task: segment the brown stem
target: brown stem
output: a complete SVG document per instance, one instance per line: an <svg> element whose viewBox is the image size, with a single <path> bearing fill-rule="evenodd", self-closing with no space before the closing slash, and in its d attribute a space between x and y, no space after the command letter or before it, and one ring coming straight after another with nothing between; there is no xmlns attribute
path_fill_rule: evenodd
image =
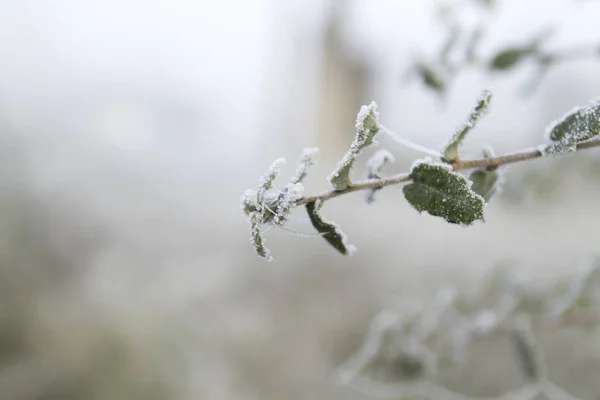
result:
<svg viewBox="0 0 600 400"><path fill-rule="evenodd" d="M318 200L323 202L336 197L353 192L367 189L380 188L397 184L411 181L410 173L402 173L385 178L365 180L354 183L346 189L342 190L333 190L321 193L316 195L303 197L296 201L296 206L306 204ZM487 158L471 160L461 160L457 161L452 164L454 170L464 170L482 167L486 169L537 158L542 157L544 153L539 149L534 149L491 158ZM600 139L596 139L576 145L578 150L600 147Z"/></svg>

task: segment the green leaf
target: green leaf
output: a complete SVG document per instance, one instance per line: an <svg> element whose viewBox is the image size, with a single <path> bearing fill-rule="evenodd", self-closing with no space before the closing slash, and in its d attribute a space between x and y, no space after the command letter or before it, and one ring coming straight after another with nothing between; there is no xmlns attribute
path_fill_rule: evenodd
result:
<svg viewBox="0 0 600 400"><path fill-rule="evenodd" d="M337 225L329 221L324 220L318 212L321 202L317 200L306 204L307 211L312 224L319 233L323 234L324 239L342 254L347 255L351 255L355 250L354 246L347 244L347 240L346 236Z"/></svg>
<svg viewBox="0 0 600 400"><path fill-rule="evenodd" d="M536 48L530 45L525 47L520 47L508 48L501 51L494 56L490 63L489 68L493 70L507 70L516 66L520 62L535 52Z"/></svg>
<svg viewBox="0 0 600 400"><path fill-rule="evenodd" d="M481 196L471 190L471 183L462 175L452 171L450 166L442 164L431 164L429 159L415 163L411 171L412 183L403 187L404 196L410 204L420 212L425 211L434 216L441 217L450 223L454 223L466 226L470 225L477 220L483 220L485 201Z"/></svg>
<svg viewBox="0 0 600 400"><path fill-rule="evenodd" d="M497 193L502 182L498 168L478 168L471 172L469 179L472 183L471 190L483 197L487 204L493 195ZM492 149L486 149L484 152L484 158L493 158L494 156Z"/></svg>
<svg viewBox="0 0 600 400"><path fill-rule="evenodd" d="M367 178L370 179L381 179L380 171L383 166L389 162L395 162L395 158L391 153L384 149L381 149L376 152L369 160L367 164L367 171L368 169ZM382 188L374 188L366 190L365 200L367 204L371 204L374 200L374 193Z"/></svg>
<svg viewBox="0 0 600 400"><path fill-rule="evenodd" d="M559 120L550 125L547 130L547 135L554 143L549 145L544 148L544 153L549 154L557 154L576 150L576 145L594 138L600 134L600 98L593 101L588 107L578 107L569 112Z"/></svg>
<svg viewBox="0 0 600 400"><path fill-rule="evenodd" d="M471 189L476 193L483 197L487 204L490 199L497 191L497 186L496 186L499 181L499 175L497 170L489 170L482 168L474 170L469 176L469 180L473 182Z"/></svg>
<svg viewBox="0 0 600 400"><path fill-rule="evenodd" d="M498 52L494 58L490 61L489 68L492 70L507 70L512 68L529 57L534 57L538 58L542 56L539 51L540 47L556 30L551 27L546 27L537 34L527 43L520 46L510 47Z"/></svg>
<svg viewBox="0 0 600 400"><path fill-rule="evenodd" d="M329 175L328 179L336 190L343 190L349 187L351 183L349 175L355 161L362 150L374 143L374 138L379 131L380 127L378 120L377 104L374 102L367 106L362 106L358 114L356 124L356 135L348 151L337 165L335 170Z"/></svg>
<svg viewBox="0 0 600 400"><path fill-rule="evenodd" d="M423 82L426 86L430 88L439 93L445 92L446 84L443 78L440 73L429 66L421 63L417 67L417 71Z"/></svg>
<svg viewBox="0 0 600 400"><path fill-rule="evenodd" d="M471 112L467 120L459 130L454 135L444 150L445 161L453 162L459 159L459 147L466 136L475 126L477 122L488 110L492 95L488 90L482 92L478 100L476 105Z"/></svg>

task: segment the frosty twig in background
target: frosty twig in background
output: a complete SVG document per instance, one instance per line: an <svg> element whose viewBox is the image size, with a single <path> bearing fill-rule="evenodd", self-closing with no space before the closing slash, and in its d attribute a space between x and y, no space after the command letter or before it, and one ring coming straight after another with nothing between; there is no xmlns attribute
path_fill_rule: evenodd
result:
<svg viewBox="0 0 600 400"><path fill-rule="evenodd" d="M588 106L574 108L548 127L545 138L551 142L532 149L528 149L497 157L491 148L483 149L483 158L462 160L459 153L462 143L481 117L487 112L491 99L491 93L484 91L465 122L456 132L442 151L431 150L403 139L399 142L438 158L434 161L430 158L415 160L410 171L386 177L381 177L381 169L395 159L387 150L379 150L368 163L368 179L354 182L350 176L353 167L364 149L376 143L375 138L379 132L391 133L380 124L376 102L363 106L359 111L356 123L356 135L348 150L328 178L333 190L314 195L305 195L302 183L317 153L317 148L306 149L300 158L296 173L285 186L274 191L272 188L280 168L286 160L279 159L274 162L256 190L247 190L242 199L242 210L251 225L251 242L257 254L263 258L271 260L270 252L265 246L263 226L283 227L289 217L292 208L304 205L313 225L323 238L342 254L349 255L354 252L354 247L348 244L346 236L337 224L325 220L319 213L325 201L357 191L365 191L368 205L374 202L374 192L388 186L406 183L403 189L406 200L419 212L426 212L454 224L468 226L479 220L484 221L484 207L503 182L499 174L499 167L523 161L593 148L600 146L600 99L593 100ZM457 171L472 170L468 177ZM392 134L398 140L398 134Z"/></svg>
<svg viewBox="0 0 600 400"><path fill-rule="evenodd" d="M600 316L597 308L599 260L594 260L567 284L566 292L555 299L547 293L540 293L537 298L512 280L510 285L505 285L494 306L477 312L468 312L461 310L457 288L449 284L441 288L430 306L413 314L400 314L388 309L375 316L361 348L337 370L338 384L352 388L371 399L419 397L434 400L448 399L465 400L485 399L530 400L542 394L553 400L579 400L575 396L551 381L548 375L548 366L538 336L560 329L576 327L593 330L600 324ZM473 348L476 341L507 340L513 355L505 367L520 372L521 388L512 388L501 394L479 397L469 396L448 388L445 373L453 375ZM568 318L575 313L588 315L583 319ZM470 381L477 381L477 377L467 372ZM492 354L488 361L496 365L497 361ZM406 352L411 348L420 348L419 352Z"/></svg>

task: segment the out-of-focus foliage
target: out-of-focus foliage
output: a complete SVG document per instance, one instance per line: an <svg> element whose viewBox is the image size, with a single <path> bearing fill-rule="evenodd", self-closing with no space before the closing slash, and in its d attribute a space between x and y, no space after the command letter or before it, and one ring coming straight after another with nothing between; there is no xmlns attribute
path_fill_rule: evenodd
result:
<svg viewBox="0 0 600 400"><path fill-rule="evenodd" d="M597 328L600 322L597 306L599 299L599 264L597 259L580 270L562 290L553 292L537 292L519 282L503 269L504 279L494 279L486 290L479 294L491 298L491 306L486 308L460 295L457 287L449 283L440 288L430 304L414 313L397 312L392 308L383 310L374 317L361 348L338 370L338 383L349 386L371 398L393 397L402 398L422 397L429 399L467 399L485 397L532 399L542 395L554 400L575 399L585 391L570 384L568 389L559 386L551 378L556 366L548 362L550 349L544 345L552 335L575 326L591 333L585 344L589 349L597 340ZM488 362L494 377L502 376L511 381L513 386L505 385L503 391L493 393L483 384L477 394L463 392L452 387L452 376L458 376L467 368L465 379L476 383L485 368L480 364ZM590 361L596 369L600 364L600 355L596 349ZM477 361L472 371L468 371L470 360ZM495 353L485 354L495 346L499 350ZM575 334L570 340L577 340ZM486 302L478 299L479 304ZM479 353L475 359L473 353Z"/></svg>

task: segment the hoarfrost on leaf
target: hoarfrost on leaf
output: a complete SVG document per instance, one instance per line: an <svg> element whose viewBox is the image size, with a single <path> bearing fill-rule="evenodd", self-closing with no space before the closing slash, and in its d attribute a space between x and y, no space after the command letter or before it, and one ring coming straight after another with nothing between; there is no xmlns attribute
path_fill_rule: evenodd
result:
<svg viewBox="0 0 600 400"><path fill-rule="evenodd" d="M442 217L448 222L468 226L478 220L484 220L485 199L471 190L471 183L464 176L453 171L447 166L420 161L414 164L410 174L413 182L403 187L404 196L410 204L420 212L425 211L434 216Z"/></svg>
<svg viewBox="0 0 600 400"><path fill-rule="evenodd" d="M261 177L261 181L258 190L257 195L257 199L258 203L264 202L266 192L271 189L273 184L279 173L281 168L286 164L286 160L283 158L279 158L273 162L269 168L267 173Z"/></svg>
<svg viewBox="0 0 600 400"><path fill-rule="evenodd" d="M477 122L488 110L492 95L488 90L482 92L478 100L476 105L471 112L468 118L463 125L454 135L444 150L444 156L447 161L452 162L458 160L459 156L458 152L459 147L466 136L475 126Z"/></svg>
<svg viewBox="0 0 600 400"><path fill-rule="evenodd" d="M308 170L311 166L315 164L314 160L319 150L318 148L305 148L303 151L297 166L295 175L291 178L291 183L299 183L303 181L307 174Z"/></svg>
<svg viewBox="0 0 600 400"><path fill-rule="evenodd" d="M251 216L249 220L251 225L251 234L250 239L253 247L256 253L261 257L270 262L272 261L272 257L269 250L265 247L265 240L262 233L262 223L260 215L256 213Z"/></svg>
<svg viewBox="0 0 600 400"><path fill-rule="evenodd" d="M274 222L279 225L283 225L287 219L295 202L302 196L304 188L302 183L291 183L280 191L276 201L276 207L275 211Z"/></svg>
<svg viewBox="0 0 600 400"><path fill-rule="evenodd" d="M347 243L347 237L335 223L323 219L318 210L321 202L318 200L306 204L307 211L312 224L319 233L321 233L325 240L341 253L345 255L351 255L356 251L355 247Z"/></svg>
<svg viewBox="0 0 600 400"><path fill-rule="evenodd" d="M336 190L343 190L349 187L351 183L349 175L355 161L362 150L374 143L374 138L381 128L378 121L377 103L371 101L371 104L362 106L358 114L355 126L356 130L356 135L348 151L337 165L334 171L329 175L328 179Z"/></svg>
<svg viewBox="0 0 600 400"><path fill-rule="evenodd" d="M383 166L389 162L396 162L394 157L388 150L382 149L376 152L369 160L367 164L367 168L368 172L367 177L369 179L381 179L380 171ZM367 189L365 199L368 204L372 203L374 200L374 193L382 188L374 188L370 189Z"/></svg>
<svg viewBox="0 0 600 400"><path fill-rule="evenodd" d="M554 143L546 146L542 151L546 154L557 154L575 151L578 144L592 139L600 134L600 97L591 102L587 107L577 107L564 115L563 117L552 124L547 129L546 134Z"/></svg>
<svg viewBox="0 0 600 400"><path fill-rule="evenodd" d="M287 220L296 201L303 196L304 187L301 181L306 177L308 169L314 164L314 158L318 150L314 147L303 151L294 175L290 179L288 184L276 191L271 190L281 168L285 163L285 159L281 158L272 163L267 172L261 177L259 186L257 190L248 189L243 194L241 200L242 213L247 217L251 227L250 239L254 249L257 254L268 261L272 260L269 250L265 246L265 240L263 236L263 225L272 224L282 227Z"/></svg>

